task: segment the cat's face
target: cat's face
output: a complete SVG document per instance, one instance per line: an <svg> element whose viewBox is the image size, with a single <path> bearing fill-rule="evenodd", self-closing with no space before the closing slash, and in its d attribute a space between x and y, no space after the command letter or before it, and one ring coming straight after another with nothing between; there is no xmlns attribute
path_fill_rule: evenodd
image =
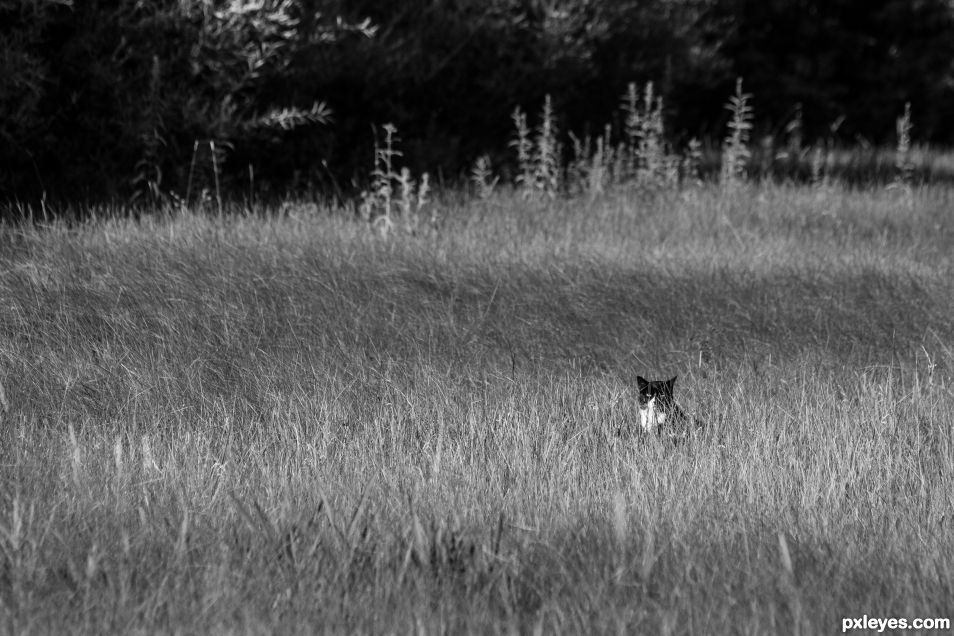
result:
<svg viewBox="0 0 954 636"><path fill-rule="evenodd" d="M638 375L637 384L639 390L638 403L640 418L640 424L644 431L654 433L667 421L669 408L673 403L673 389L676 377L663 381L648 381Z"/></svg>
<svg viewBox="0 0 954 636"><path fill-rule="evenodd" d="M673 389L677 377L666 380L649 381L640 376L637 376L637 384L639 391L638 399L640 408L645 408L654 398L660 406L672 404L674 399L673 396Z"/></svg>

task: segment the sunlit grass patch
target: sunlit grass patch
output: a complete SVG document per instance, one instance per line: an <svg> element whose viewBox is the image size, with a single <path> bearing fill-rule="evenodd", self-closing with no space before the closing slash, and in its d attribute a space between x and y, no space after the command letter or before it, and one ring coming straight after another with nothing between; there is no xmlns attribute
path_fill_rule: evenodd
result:
<svg viewBox="0 0 954 636"><path fill-rule="evenodd" d="M382 237L340 212L294 206L283 214L216 218L187 214L132 222L107 218L70 228L2 228L0 263L0 375L9 405L0 434L0 619L13 631L314 631L503 630L685 632L825 632L849 615L943 616L950 613L952 552L952 316L950 192L940 187L913 192L915 208L900 212L894 193L767 186L726 192L703 188L650 196L526 203L499 190L481 201L446 205L440 232ZM675 398L708 425L702 436L677 449L636 433L635 375L678 378Z"/></svg>

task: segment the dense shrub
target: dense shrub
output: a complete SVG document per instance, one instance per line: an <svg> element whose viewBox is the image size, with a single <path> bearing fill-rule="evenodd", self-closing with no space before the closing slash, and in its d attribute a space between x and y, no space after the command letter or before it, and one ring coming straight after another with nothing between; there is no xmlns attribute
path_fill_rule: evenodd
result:
<svg viewBox="0 0 954 636"><path fill-rule="evenodd" d="M0 4L0 20L5 26L1 62L9 77L0 89L1 131L6 141L0 159L8 168L0 185L8 195L53 191L97 196L105 192L145 192L181 186L196 141L213 139L222 150L234 150L244 157L269 152L268 166L282 165L281 154L275 148L314 144L314 135L306 133L290 139L287 132L330 122L332 112L316 94L341 40L373 34L368 23L350 25L329 20L308 4L286 0L212 2L205 0L170 1L124 0L82 2L14 0Z"/></svg>
<svg viewBox="0 0 954 636"><path fill-rule="evenodd" d="M344 191L363 181L370 170L375 127L392 122L401 133L404 161L416 174L428 170L444 181L464 175L477 157L488 154L497 167L509 155L510 115L516 105L530 110L551 94L561 131L598 135L606 122L620 126L619 99L629 82L653 82L666 99L666 125L677 148L693 137L721 139L727 115L721 106L741 75L757 103L754 139L781 132L798 112L806 135L893 144L894 118L911 101L914 136L920 141L953 142L954 131L946 114L954 104L954 13L946 0L834 0L587 0L405 0L84 0L0 0L0 199L138 197L164 192L186 193L196 159L207 170L209 141L214 141L221 178L236 191L266 194L270 186Z"/></svg>

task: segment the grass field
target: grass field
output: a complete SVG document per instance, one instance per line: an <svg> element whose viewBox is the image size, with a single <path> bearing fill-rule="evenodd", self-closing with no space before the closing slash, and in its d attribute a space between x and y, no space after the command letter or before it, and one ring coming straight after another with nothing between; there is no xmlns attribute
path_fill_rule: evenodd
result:
<svg viewBox="0 0 954 636"><path fill-rule="evenodd" d="M301 205L276 213L218 218L190 213L34 227L0 226L0 375L9 405L0 429L0 631L8 633L448 633L473 632L705 634L837 633L843 617L954 617L954 188L925 187L907 198L897 191L771 186L722 193L715 186L670 193L620 193L590 201L525 202L514 196L438 203L440 230L382 238L347 213ZM701 436L676 449L636 434L635 376L678 377L676 399L709 424Z"/></svg>

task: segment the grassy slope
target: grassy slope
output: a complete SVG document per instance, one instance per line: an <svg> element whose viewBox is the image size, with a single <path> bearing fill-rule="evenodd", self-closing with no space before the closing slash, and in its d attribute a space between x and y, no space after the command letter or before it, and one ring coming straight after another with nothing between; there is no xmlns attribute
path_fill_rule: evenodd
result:
<svg viewBox="0 0 954 636"><path fill-rule="evenodd" d="M0 429L0 624L16 632L249 631L492 629L690 633L832 632L844 616L954 616L954 394L954 288L952 190L917 192L911 210L893 193L770 187L726 196L710 191L533 206L511 198L446 206L446 224L437 236L377 238L358 222L304 208L278 218L103 221L74 228L0 229L0 372L11 406ZM705 437L677 450L616 430L633 424L635 374L679 377L676 397L710 423Z"/></svg>

